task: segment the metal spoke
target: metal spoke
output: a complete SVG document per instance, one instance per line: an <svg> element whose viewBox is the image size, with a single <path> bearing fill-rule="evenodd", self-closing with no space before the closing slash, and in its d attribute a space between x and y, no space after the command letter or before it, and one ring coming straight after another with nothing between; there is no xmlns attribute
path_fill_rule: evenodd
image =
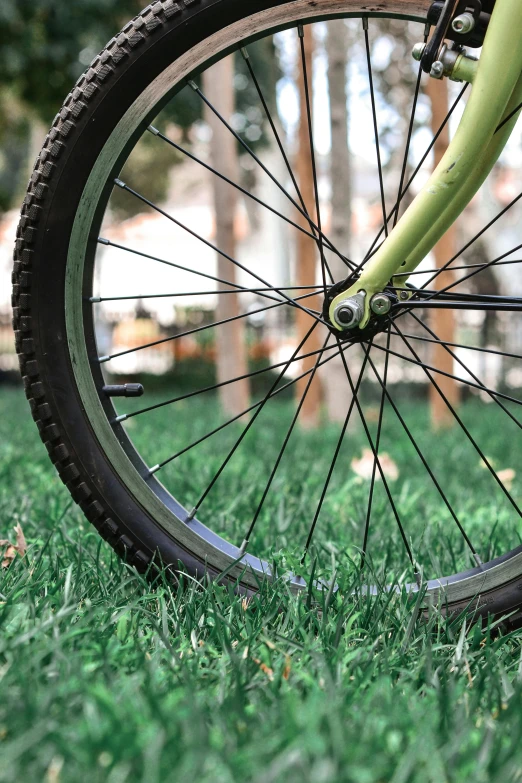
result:
<svg viewBox="0 0 522 783"><path fill-rule="evenodd" d="M97 242L105 246L111 246L129 253L155 261L182 271L188 272L201 277L235 288L239 292L251 290L233 282L199 271L195 270L189 268L143 252L111 241L111 240L101 237L99 237ZM279 297L271 296L265 293L263 298L267 298L276 301L281 301ZM268 286L266 290L277 290Z"/></svg>
<svg viewBox="0 0 522 783"><path fill-rule="evenodd" d="M362 20L364 34L370 93L374 133L380 190L381 203L385 234L388 237L388 228L386 218L386 210L384 190L382 165L380 151L379 136L377 122L375 99L371 61L368 26L368 17L364 16Z"/></svg>
<svg viewBox="0 0 522 783"><path fill-rule="evenodd" d="M411 563L414 569L415 579L419 582L421 577L416 570L416 564L399 515L391 493L376 450L361 406L344 355L341 352L341 358L354 400L370 447L377 465L380 475L402 539ZM340 343L339 337L337 342ZM371 342L369 346L371 349Z"/></svg>
<svg viewBox="0 0 522 783"><path fill-rule="evenodd" d="M501 255L492 261L486 263L481 269L476 269L464 276L459 278L444 288L436 291L432 296L435 297L440 295L453 288L457 285L469 279L482 271L495 265L500 261L518 250L522 249L522 243ZM421 288L425 288L431 281L427 281ZM438 274L443 271L444 267L439 270ZM522 197L522 192L518 198ZM434 275L436 278L438 275Z"/></svg>
<svg viewBox="0 0 522 783"><path fill-rule="evenodd" d="M409 286L410 291L417 297L414 301L429 301L432 296L436 296L442 301L448 301L453 303L460 302L470 302L476 305L485 304L496 304L500 305L507 304L515 304L517 305L522 303L522 297L493 294L481 294L454 292L450 294L446 293L439 289L421 289Z"/></svg>
<svg viewBox="0 0 522 783"><path fill-rule="evenodd" d="M206 434L165 460L149 470L149 475L152 475L167 464L171 462L231 424L249 413L264 402L264 397L249 407ZM276 389L269 396L269 398L275 397L296 383L303 378L314 372L315 366L305 371L282 386ZM335 353L319 362L316 367L322 366L339 355L338 349ZM342 350L345 351L354 344L348 342ZM331 346L328 350L338 346Z"/></svg>
<svg viewBox="0 0 522 783"><path fill-rule="evenodd" d="M375 246L385 230L385 226L398 211L403 198L406 194L428 156L433 148L448 122L457 106L468 88L470 84L466 83L452 105L445 119L430 143L414 171L393 207L387 216L385 222L373 241L364 259L364 264L376 251Z"/></svg>
<svg viewBox="0 0 522 783"><path fill-rule="evenodd" d="M452 507L416 441L389 392L386 386L386 375L382 380L370 356L368 356L369 362L376 378L382 388L383 393L387 398L409 439L433 482L443 501L465 540L472 553L477 565L481 565L481 560ZM363 345L363 350L369 354L369 348ZM365 546L363 549L363 557L366 550ZM388 348L390 334L388 331Z"/></svg>
<svg viewBox="0 0 522 783"><path fill-rule="evenodd" d="M355 402L355 395L352 396L347 412L336 446L321 493L307 537L302 558L302 562L304 562L315 531L316 526L332 476L338 457L353 410ZM355 390L357 394L362 382L367 362L367 358L365 357L356 383ZM337 341L338 346L340 347L339 341Z"/></svg>
<svg viewBox="0 0 522 783"><path fill-rule="evenodd" d="M450 348L447 343L439 340L436 335L424 321L412 313L412 317L435 339L431 341L442 346L451 357L478 383L491 398L508 416L518 427L522 429L522 424L508 409L500 400L496 395L491 394L485 385L465 364Z"/></svg>
<svg viewBox="0 0 522 783"><path fill-rule="evenodd" d="M247 197L254 201L274 214L290 225L311 238L317 241L317 235L307 230L273 207L246 189L223 174L213 167L170 139L153 126L149 126L148 129L152 134L158 137L167 143L175 149L190 159L199 164L207 170L224 181ZM348 265L349 265L345 258L341 259ZM326 239L326 244L332 249Z"/></svg>
<svg viewBox="0 0 522 783"><path fill-rule="evenodd" d="M332 334L328 334L324 343L321 351L313 367L310 372L310 376L304 390L291 423L288 429L284 440L279 452L252 520L242 544L242 551L246 551L259 516L286 448L289 441L311 385L316 374L317 370L321 363L321 359Z"/></svg>
<svg viewBox="0 0 522 783"><path fill-rule="evenodd" d="M408 130L406 146L405 151L398 190L397 203L400 203L402 197L402 193L408 160L415 117L422 76L423 71L421 65L419 65L413 103ZM426 44L428 40L430 28L430 24L428 22L425 27L424 42ZM395 212L393 223L393 228L396 225L399 217L399 208Z"/></svg>
<svg viewBox="0 0 522 783"><path fill-rule="evenodd" d="M138 410L127 414L123 414L115 418L111 423L118 423L150 411L154 410L209 392L214 391L227 385L268 372L283 366L287 368L290 364L320 353L321 349L317 349L306 354L295 356L295 352L289 360L285 360L261 369L257 370L193 391ZM326 350L331 350L332 346Z"/></svg>
<svg viewBox="0 0 522 783"><path fill-rule="evenodd" d="M263 312L283 306L287 306L290 304L283 300L275 304L262 307L254 310L204 325L167 337L113 354L99 357L95 360L100 364L105 363L115 358L142 350L179 339L183 337L244 318ZM296 298L301 299L317 295L313 293L302 295Z"/></svg>
<svg viewBox="0 0 522 783"><path fill-rule="evenodd" d="M420 287L425 288L444 271L448 269L453 262L458 258L487 231L516 203L522 198L522 191L482 229L470 240L465 244L463 248L433 274L426 283ZM497 259L484 265L483 269L490 267L499 260L504 258L522 248L522 243L509 252L502 255ZM479 269L474 272L460 279L443 289L444 292L449 289L472 276L481 270Z"/></svg>
<svg viewBox="0 0 522 783"><path fill-rule="evenodd" d="M435 301L440 297L442 297L445 293L461 283L471 278L485 269L496 265L508 256L522 248L522 243L513 248L492 261L480 266L469 273L461 277L439 290L437 290L428 295L426 299L422 301L423 305ZM443 271L449 267L450 261L442 267L419 289L414 290L422 292L430 282L434 279ZM420 306L410 300L405 307L399 314L399 318L411 312L410 304L413 304L413 307ZM454 304L454 307L458 309L470 309L462 305ZM522 197L522 193L515 199L517 200ZM500 306L498 309L508 309L508 308ZM484 306L480 309L489 309ZM493 220L498 220L498 216Z"/></svg>
<svg viewBox="0 0 522 783"><path fill-rule="evenodd" d="M230 132L238 142L261 168L278 188L289 200L298 211L307 221L311 228L315 229L333 252L337 254L342 261L348 266L352 266L352 263L342 255L332 243L322 233L306 211L301 207L263 163L250 147L230 125L206 97L195 82L190 81L189 85L199 96L207 106Z"/></svg>
<svg viewBox="0 0 522 783"><path fill-rule="evenodd" d="M521 111L522 107L522 103L521 103L505 117L496 129L495 133L496 133L506 124L519 112Z"/></svg>
<svg viewBox="0 0 522 783"><path fill-rule="evenodd" d="M310 98L304 41L304 28L299 24L298 29L301 57L301 64L303 75L307 120L311 163L317 225L318 225L319 239L318 246L321 264L321 273L325 297L327 292L326 271L327 271L332 284L334 281L324 254L322 236L322 226L319 199L316 164L314 145Z"/></svg>
<svg viewBox="0 0 522 783"><path fill-rule="evenodd" d="M120 296L105 297L91 297L87 300L93 303L98 303L110 301L118 301L142 299L175 298L180 297L205 296L238 293L238 289L216 289L212 290L155 294L140 294ZM307 285L303 286L282 286L276 290L307 290L312 289L315 291L323 286L317 285ZM263 288L241 288L241 293L258 293L275 290L272 286ZM284 300L280 300L283 304L289 304Z"/></svg>
<svg viewBox="0 0 522 783"><path fill-rule="evenodd" d="M200 497L185 521L187 522L192 520L203 502L216 483L237 449L263 409L277 385L286 372L292 361L294 361L299 352L317 326L317 323L313 323L295 350L291 357L285 364L281 372L271 386L263 401L253 415L216 473ZM243 544L240 548L240 552L244 553ZM245 548L247 542L243 542Z"/></svg>
<svg viewBox="0 0 522 783"><path fill-rule="evenodd" d="M309 529L304 531L307 537L302 558L302 563L308 555L319 517L323 511L326 496L331 487L334 470L339 463L339 456L353 412L356 407L373 457L373 463L367 501L364 494L363 505L359 512L361 533L363 538L360 564L361 570L369 560L371 553L368 548L376 537L377 501L380 497L377 482L380 478L389 506L392 510L399 533L412 566L417 584L421 586L421 570L416 559L417 551L416 535L407 536L401 517L404 516L398 487L394 486L395 500L390 489L391 482L385 475L382 449L386 438L384 416L386 402L390 405L450 515L479 567L483 564L478 554L410 428L399 410L388 389L391 372L389 363L392 356L421 368L446 405L500 488L518 515L522 516L521 510L496 473L468 428L437 383L435 372L456 382L485 393L522 429L522 421L517 418L501 400L522 406L522 401L508 395L489 388L471 371L452 349L466 349L519 360L522 356L498 350L463 345L439 339L434 331L415 313L416 309L452 309L517 312L522 310L522 297L499 297L447 292L490 267L521 263L522 260L507 260L509 256L522 248L522 244L492 261L484 263L451 265L509 210L522 198L522 192L505 207L456 254L440 268L427 270L418 269L409 273L397 273L396 278L407 278L411 275L430 275L429 279L417 289L405 281L414 298L393 305L393 309L388 318L385 346L374 343L375 335L360 344L363 352L362 365L357 374L352 368L352 376L345 354L356 343L352 342L342 342L337 334L335 345L328 345L331 338L330 330L324 340L316 343L321 348L299 355L319 323L328 326L321 310L307 307L302 301L310 297L317 298L322 289L326 296L329 284L334 282L325 251L335 253L346 266L347 282L356 276L367 262L385 243L390 232L397 226L400 216L405 208L401 206L414 181L469 86L465 84L411 176L405 181L413 165L412 154L412 143L422 80L422 68L412 75L411 86L415 88L409 118L404 117L403 131L407 129L405 148L399 147L400 176L398 186L394 185L392 197L397 197L393 208L387 213L384 183L386 169L383 165L380 144L377 104L380 94L375 89L372 58L372 41L369 34L369 17L362 14L365 54L368 76L379 185L380 206L382 211L382 226L361 263L357 264L339 252L323 232L319 186L319 172L316 165L320 162L316 155L312 106L313 96L313 82L309 61L307 73L307 62L303 26L294 22L297 26L304 88L301 97L302 114L307 113L301 119L305 135L307 123L311 170L314 192L306 195L308 206L305 202L297 180L283 145L284 133L279 131L273 117L258 80L246 48L240 49L250 77L285 165L288 177L279 160L274 175L249 145L232 127L233 120L227 121L212 104L195 82L190 80L185 81L217 119L229 132L297 211L297 215L283 204L276 204L279 209L270 205L270 197L266 196L266 201L260 198L238 182L234 181L151 125L147 130L167 143L175 150L203 168L273 215L315 242L319 251L321 270L321 285L300 285L272 286L256 273L200 235L119 179L114 179L114 184L164 217L257 281L244 286L123 246L100 237L97 242L170 266L178 270L201 276L224 287L211 290L199 290L182 292L139 294L116 296L87 296L84 300L92 304L118 301L176 299L170 306L190 304L183 297L209 297L214 295L251 294L250 299L239 297L236 313L257 296L273 301L265 306L208 324L202 325L106 356L100 356L93 360L102 364L125 355L151 348L283 306L297 308L311 317L312 321L310 327L289 358L269 366L249 372L250 362L246 361L246 367L235 369L245 374L198 389L116 417L110 423L115 424L154 410L209 392L213 392L225 386L251 378L275 371L274 375L269 375L265 388L270 387L267 393L263 392L261 398L251 404L247 397L242 403L248 405L241 413L235 413L241 406L235 405L233 415L225 421L226 413L216 416L217 421L205 423L191 435L195 440L182 448L183 441L174 444L178 451L149 469L144 479L152 478L161 469L234 423L241 422L241 428L235 426L225 433L223 451L226 456L223 460L221 451L210 473L211 479L207 485L207 478L202 479L194 494L204 489L190 512L184 511L187 526L193 520L224 472L268 401L303 379L307 379L301 396L296 399L297 407L287 428L281 432L282 444L274 445L277 452L274 464L271 459L265 470L269 475L261 495L254 494L255 509L251 522L247 520L239 534L246 534L239 548L239 559L247 552L260 518L268 516L266 505L269 492L274 489L274 483L284 457L289 458L287 447L296 428L308 394L321 366L340 356L352 396L336 444L324 484L319 486L321 494ZM465 371L462 378L424 363L410 343L409 339L443 346L445 350ZM369 427L359 396L362 384L368 374L368 363L381 389L377 422ZM448 269L456 272L462 270L466 274L439 291L430 290L430 284L443 272ZM408 334L397 325L401 317L409 313L423 328L428 336ZM296 363L301 362L309 357L316 357L313 366L289 380L287 374L291 366L296 371ZM392 337L401 339L413 358L392 350ZM377 369L373 346L384 353L384 371ZM497 126L496 133L522 109L522 103ZM424 26L424 42L428 41L430 25ZM397 541L397 535L392 526L390 534ZM230 304L231 299L215 301ZM445 511L442 520L449 522ZM288 311L281 311L285 315L294 315ZM194 288L199 288L200 281L196 281ZM387 413L386 428L388 428L389 411ZM204 177L209 175L200 171L200 175ZM210 426L211 430L200 436ZM402 344L397 350L405 350ZM306 147L304 136L302 146ZM289 213L294 219L287 216L285 212ZM263 266L258 267L263 274ZM234 373L224 373L225 377ZM293 293L303 292L298 296ZM281 183L276 177L280 175Z"/></svg>
<svg viewBox="0 0 522 783"><path fill-rule="evenodd" d="M439 338L434 339L419 335L404 333L406 338L434 344L440 344L446 346L479 352L498 355L502 357L516 359L522 359L522 355L506 352L491 348L482 348L475 346L460 344L452 342L444 341ZM422 325L431 333L424 321ZM418 319L413 312L412 317Z"/></svg>
<svg viewBox="0 0 522 783"><path fill-rule="evenodd" d="M393 322L393 327L402 339L412 354L422 367L428 378L437 390L441 397L459 425L479 455L485 465L504 494L520 517L522 513L516 502L508 491L483 452L480 448L464 423L455 410L438 384L431 374L426 365L422 363L419 356L409 342L404 336L399 327ZM480 390L484 391L484 387L477 386Z"/></svg>
<svg viewBox="0 0 522 783"><path fill-rule="evenodd" d="M128 192L181 228L239 268L246 272L266 286L270 286L265 280L254 272L243 265L224 251L218 248L203 237L195 232L149 200L131 188L119 179L115 179L115 184L122 189ZM298 304L278 288L273 289L283 297L283 298L294 304L317 321L325 323L323 319L312 311Z"/></svg>
<svg viewBox="0 0 522 783"><path fill-rule="evenodd" d="M385 395L388 374L389 358L389 353L385 355L384 378L382 389L379 412L375 451L376 455L373 460L372 473L368 498L367 510L364 530L362 551L360 568L363 568L365 563L370 524L377 467L377 457L379 453L384 411ZM387 349L390 347L391 330L388 326L387 335ZM370 349L363 346L363 350L367 356L368 361L371 361L369 354Z"/></svg>
<svg viewBox="0 0 522 783"><path fill-rule="evenodd" d="M391 349L388 349L373 342L375 348L383 352L388 352L392 355L402 360L420 367L425 371L430 371L449 378L469 387L478 389L480 391L485 391L489 394L512 402L518 405L522 405L522 401L500 392L495 391L491 389L454 375L427 364L419 360L412 359ZM394 319L393 324L398 333L405 342L406 335L400 331Z"/></svg>
<svg viewBox="0 0 522 783"><path fill-rule="evenodd" d="M309 215L298 184L274 121L252 66L251 61L246 48L242 48L241 52L245 60L246 64L264 110L266 116L271 128L277 145L284 161L285 165L294 187L300 203L309 220ZM323 235L322 240L329 249L336 253L346 266L354 268L355 266L352 261L333 248L329 241ZM317 236L312 224L311 227L313 235L317 242Z"/></svg>
<svg viewBox="0 0 522 783"><path fill-rule="evenodd" d="M445 309L460 310L521 312L522 310L522 304L508 301L500 302L484 302L474 301L473 299L467 300L439 299L436 292L425 300L421 299L410 299L408 302L408 313L415 309ZM400 304L394 305L394 309L402 307Z"/></svg>
<svg viewBox="0 0 522 783"><path fill-rule="evenodd" d="M479 269L479 271L483 270L488 264L487 261L479 264L466 264L453 267L448 267L449 271L458 271L467 270L475 268ZM419 269L410 272L396 273L395 272L394 277L409 277L412 275L419 275L437 273L439 268L425 270ZM522 263L522 259L516 259L514 260L496 261L493 265L498 266L516 264Z"/></svg>

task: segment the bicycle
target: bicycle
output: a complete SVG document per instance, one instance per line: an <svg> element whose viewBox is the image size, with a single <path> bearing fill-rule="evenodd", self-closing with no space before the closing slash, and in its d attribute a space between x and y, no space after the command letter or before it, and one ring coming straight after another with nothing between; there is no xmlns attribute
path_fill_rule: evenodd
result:
<svg viewBox="0 0 522 783"><path fill-rule="evenodd" d="M451 259L418 288L412 281L421 262L478 191L510 137L522 106L522 5L516 0L381 0L376 4L353 0L178 0L156 0L122 29L85 71L59 111L36 163L22 211L15 254L13 306L18 351L26 392L41 436L63 482L88 519L119 554L142 572L156 562L183 566L193 577L220 576L248 592L273 572L269 560L253 552L258 520L265 514L263 503L277 482L276 473L315 373L335 355L340 360L352 393L347 412L314 514L309 514L304 553L308 553L351 414L360 416L373 463L368 505L361 514L365 539L359 542L362 564L370 551L372 498L378 486L385 491L388 512L382 516L399 531L410 579L405 589L423 589L451 613L473 609L479 614L512 612L522 604L522 546L516 546L484 561L461 521L462 508L455 509L396 403L386 381L390 357L399 356L413 364L442 396L438 371L419 356L421 341L441 345L461 370L456 379L489 399L518 432L515 395L489 388L458 354L459 345L442 341L416 314L438 308L519 313L522 299L514 296L454 292L454 286L498 265L514 263L509 254L466 268L456 281L436 291L430 285L446 269L461 269ZM186 487L188 498L175 496L175 472L170 483L158 480L172 460L230 424L215 426L156 463L143 458L125 427L150 411L208 391L207 387L148 406L118 409L116 404L143 391L139 385L111 385L103 372L114 356L98 353L96 308L104 298L92 293L100 251L135 252L102 235L102 221L114 189L177 221L122 179L121 169L143 133L183 150L154 124L163 107L181 90L190 90L270 179L294 212L278 216L316 244L322 278L313 291L294 295L300 284L272 285L259 268L251 269L248 286L220 280L218 292L249 291L263 298L263 310L285 307L310 321L307 337L317 329L327 336L321 347L308 352L305 337L287 359L270 368L277 377L263 396L235 419L241 422L241 434L210 471L202 488ZM268 36L290 30L303 57L303 28L326 20L355 20L367 53L374 122L375 102L370 46L372 25L391 18L411 30L420 71L414 85L402 179L391 213L385 203L381 160L378 165L384 214L380 232L362 260L354 261L334 246L321 224L318 185L314 180L316 205L304 204L279 133L249 57L249 48ZM425 482L435 489L443 516L456 527L471 560L454 575L426 578L426 561L421 564L401 520L400 505L381 466L384 405L393 410L422 467ZM274 395L297 380L285 375L294 362L312 356L312 364L299 377L306 386L277 457L263 476L264 493L257 497L240 539L232 542L215 530L221 523L204 514L207 498L242 443L258 425L258 416ZM399 219L399 207L409 187L405 174L421 78L451 79L473 85L460 125L440 165ZM250 80L286 167L283 185L202 91L199 75L230 52L242 52ZM485 468L482 475L505 502L515 530L521 512L515 496L449 400L444 399L474 456L465 469L470 481L480 460ZM380 396L377 431L373 438L359 397L369 368ZM425 330L413 336L404 332L400 321L409 315ZM345 274L331 277L325 251L339 262ZM309 581L299 573L287 576L293 589L305 589ZM350 349L359 345L363 363L350 368ZM184 265L138 252L142 261ZM390 347L397 340L408 353L406 358ZM464 45L483 48L477 60ZM209 240L176 221L209 247ZM379 372L376 354L385 354L385 365ZM485 346L483 355L503 354ZM234 379L210 385L210 392ZM315 154L310 122L310 151ZM310 304L320 295L323 306ZM222 251L231 264L242 265Z"/></svg>

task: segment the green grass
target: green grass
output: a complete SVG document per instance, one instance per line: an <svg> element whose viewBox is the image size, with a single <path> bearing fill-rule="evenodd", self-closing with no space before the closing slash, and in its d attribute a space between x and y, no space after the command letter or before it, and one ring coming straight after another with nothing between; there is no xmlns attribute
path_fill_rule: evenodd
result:
<svg viewBox="0 0 522 783"><path fill-rule="evenodd" d="M339 522L342 492L348 490L356 510L364 491L346 469L333 486L318 555L333 562L340 590L292 597L283 582L265 586L249 603L214 584L203 589L185 577L177 589L162 578L152 586L118 560L73 505L53 470L19 391L1 390L0 403L0 539L21 523L29 546L27 555L0 572L0 781L152 783L185 781L275 783L442 783L522 780L522 660L519 634L484 630L459 618L422 620L404 595L390 594L374 598L352 593L358 575L351 563L361 526L358 513L351 511ZM334 430L305 435L282 469L279 490L278 546L283 558L292 545L288 519L301 529L300 507L289 508L291 476L299 473L305 457L314 454L314 468L302 486L304 513L323 459L321 453L335 436ZM508 527L493 492L467 482L460 489L462 507L470 506L468 521L483 546L507 546ZM253 499L243 488L262 484L247 460L226 479L228 492L212 499L210 508L225 532L234 532ZM521 464L514 444L493 422L491 408L470 407L464 414L484 431L489 454L504 468ZM420 491L421 474L415 472L397 487L405 510L413 492L424 513L411 513L412 541L428 536L425 515L436 508ZM197 458L192 456L174 477L189 493L195 491L189 477L196 467L204 474L212 469L213 450L205 448ZM460 485L450 460L462 445L457 435L452 444L429 449L447 481ZM442 537L442 517L430 542L440 557L461 557ZM132 436L166 450L159 417L149 430ZM386 447L404 470L413 463L392 436ZM263 437L267 465L275 433L267 425ZM269 513L259 534L258 546L268 548ZM346 459L362 445L358 433L350 437ZM391 533L381 559L393 552L395 539ZM278 435L286 412L283 407L275 425ZM499 523L492 543L491 513ZM426 415L420 406L413 414L421 420ZM242 487L242 502L233 501Z"/></svg>
<svg viewBox="0 0 522 783"><path fill-rule="evenodd" d="M430 429L427 405L394 392L398 406L418 444L477 551L485 561L522 543L522 531L513 508L460 428L434 436ZM295 427L256 524L250 552L285 562L299 559L339 437L340 425L324 423L312 433ZM429 578L464 570L475 565L464 540L392 409L386 411L379 452L389 454L399 469L399 479L388 483L413 553ZM295 411L293 402L267 404L198 512L198 518L239 546L253 517ZM352 426L344 439L316 527L313 556L328 570L332 558L355 557L362 544L367 508L369 482L360 478L351 468L352 458L359 458L368 443L362 426ZM156 465L213 430L224 420L214 400L203 395L129 419L125 427L148 465ZM156 475L188 510L192 508L224 461L245 425L236 422L167 465ZM499 407L474 400L463 405L460 415L496 472L522 464L522 444L516 424ZM405 549L382 482L376 481L368 547L378 564L397 571L404 567ZM119 402L118 412L129 412L169 397L165 391L162 395ZM365 406L375 443L379 398ZM510 493L522 507L522 484L515 480ZM355 409L352 419L356 425L358 417Z"/></svg>

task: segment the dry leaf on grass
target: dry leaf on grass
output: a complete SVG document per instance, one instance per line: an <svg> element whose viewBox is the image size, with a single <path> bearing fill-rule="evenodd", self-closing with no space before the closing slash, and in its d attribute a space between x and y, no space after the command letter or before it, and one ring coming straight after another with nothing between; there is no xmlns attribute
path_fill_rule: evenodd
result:
<svg viewBox="0 0 522 783"><path fill-rule="evenodd" d="M61 777L61 773L64 763L63 757L59 756L54 756L52 759L47 771L45 779L45 783L60 783Z"/></svg>
<svg viewBox="0 0 522 783"><path fill-rule="evenodd" d="M360 459L354 458L351 463L352 470L361 478L366 480L370 480L373 472L374 456L371 449L365 448ZM397 465L387 453L384 452L379 454L379 462L385 477L393 481L397 480L399 476L399 471ZM381 478L379 469L377 467L375 475L376 480L380 480Z"/></svg>
<svg viewBox="0 0 522 783"><path fill-rule="evenodd" d="M512 488L512 485L515 478L516 474L515 470L511 468L507 468L497 472L496 474L498 478L509 492Z"/></svg>
<svg viewBox="0 0 522 783"><path fill-rule="evenodd" d="M516 471L511 468L507 468L496 471L496 475L508 491L512 490L512 485L516 475ZM496 468L496 460L490 457L486 457L487 462L481 458L479 465L484 469L488 469L489 467Z"/></svg>
<svg viewBox="0 0 522 783"><path fill-rule="evenodd" d="M262 672L266 675L271 682L273 679L273 669L268 666L258 658L252 658L253 662L257 664Z"/></svg>
<svg viewBox="0 0 522 783"><path fill-rule="evenodd" d="M2 559L2 568L7 568L12 562L15 559L16 555L23 556L27 550L27 546L23 531L19 523L14 528L16 536L16 542L14 544L7 539L0 540L0 549L5 549L1 555Z"/></svg>

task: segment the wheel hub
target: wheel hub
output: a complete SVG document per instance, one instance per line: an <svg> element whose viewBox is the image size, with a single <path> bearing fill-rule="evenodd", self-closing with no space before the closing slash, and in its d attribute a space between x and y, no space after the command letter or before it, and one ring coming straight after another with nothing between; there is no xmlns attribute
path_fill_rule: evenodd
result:
<svg viewBox="0 0 522 783"><path fill-rule="evenodd" d="M364 308L367 295L366 291L361 291L339 302L333 313L336 324L333 323L330 317L330 306L334 298L354 285L356 280L351 279L331 286L325 297L323 308L323 316L333 334L343 341L362 342L370 339L387 328L390 319L386 317L390 312L392 307L400 301L395 289L386 288L384 292L374 294L370 301L370 308L372 315L367 325L361 329L359 325L364 315Z"/></svg>

